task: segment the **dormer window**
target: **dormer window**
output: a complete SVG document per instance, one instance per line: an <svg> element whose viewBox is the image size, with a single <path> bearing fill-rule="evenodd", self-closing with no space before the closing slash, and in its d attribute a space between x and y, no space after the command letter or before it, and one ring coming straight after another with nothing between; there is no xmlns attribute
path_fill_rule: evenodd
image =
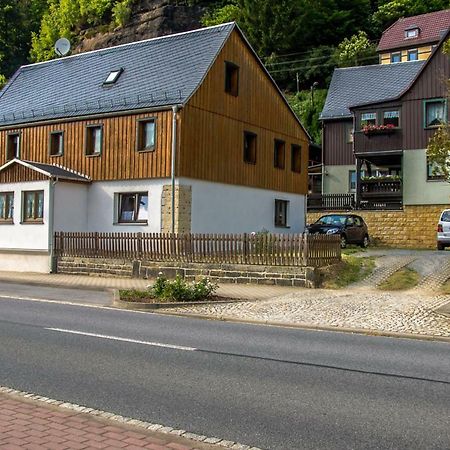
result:
<svg viewBox="0 0 450 450"><path fill-rule="evenodd" d="M124 70L123 68L119 68L121 69L111 71L106 79L103 84L106 85L111 85L116 83L123 72Z"/></svg>
<svg viewBox="0 0 450 450"><path fill-rule="evenodd" d="M418 27L412 27L405 30L405 39L410 39L417 38L419 35L419 31L420 31Z"/></svg>

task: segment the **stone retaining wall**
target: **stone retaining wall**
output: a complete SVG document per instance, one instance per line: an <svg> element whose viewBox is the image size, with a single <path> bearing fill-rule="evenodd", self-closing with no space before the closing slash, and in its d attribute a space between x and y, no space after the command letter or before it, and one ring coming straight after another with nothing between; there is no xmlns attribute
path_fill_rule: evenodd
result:
<svg viewBox="0 0 450 450"><path fill-rule="evenodd" d="M173 278L178 274L190 281L202 277L207 277L214 281L222 283L246 283L269 285L292 286L315 288L317 270L311 267L291 267L244 265L217 264L171 263L122 260L115 259L60 257L57 261L57 272L66 274L115 277L155 278L161 273L168 278Z"/></svg>
<svg viewBox="0 0 450 450"><path fill-rule="evenodd" d="M368 226L371 239L375 244L384 246L400 248L436 248L436 233L438 220L442 210L450 207L450 205L422 205L418 206L404 206L403 211L352 211L364 218ZM307 213L307 223L313 223L321 216L325 214L334 213L330 211ZM343 213L342 211L335 211L336 214Z"/></svg>

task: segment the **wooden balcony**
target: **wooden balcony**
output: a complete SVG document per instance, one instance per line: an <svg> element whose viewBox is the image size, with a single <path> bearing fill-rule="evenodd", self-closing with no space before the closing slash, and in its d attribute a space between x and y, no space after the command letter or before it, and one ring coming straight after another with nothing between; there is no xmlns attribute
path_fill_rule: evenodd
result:
<svg viewBox="0 0 450 450"><path fill-rule="evenodd" d="M310 194L308 197L308 202L307 207L308 211L319 211L326 210L339 211L341 210L346 211L354 209L355 205L355 195L350 193L351 194Z"/></svg>
<svg viewBox="0 0 450 450"><path fill-rule="evenodd" d="M396 128L397 129L381 130L367 134L361 131L354 132L354 150L356 154L371 153L401 150L403 146L403 136L402 129Z"/></svg>
<svg viewBox="0 0 450 450"><path fill-rule="evenodd" d="M389 209L391 210L402 209L403 204L402 183L400 180L375 180L367 180L361 181L359 197L359 208L364 209Z"/></svg>

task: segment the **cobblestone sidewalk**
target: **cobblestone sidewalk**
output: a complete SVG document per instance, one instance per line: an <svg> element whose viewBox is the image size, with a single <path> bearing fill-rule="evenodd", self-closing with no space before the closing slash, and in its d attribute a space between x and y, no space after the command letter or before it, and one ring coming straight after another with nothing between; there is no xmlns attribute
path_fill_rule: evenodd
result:
<svg viewBox="0 0 450 450"><path fill-rule="evenodd" d="M48 406L40 402L25 399L15 396L0 393L0 449L5 450L80 450L84 449L133 450L143 449L162 450L186 450L190 449L209 450L220 448L179 437L150 431L140 428L99 419L90 415L53 406Z"/></svg>
<svg viewBox="0 0 450 450"><path fill-rule="evenodd" d="M417 292L412 291L401 293L385 292L361 289L352 291L312 290L303 290L270 300L229 304L195 306L171 309L171 313L193 314L213 318L246 320L309 326L362 329L370 331L375 331L401 333L409 333L419 335L450 337L450 318L442 314L438 314L433 311L450 301L450 296L425 296Z"/></svg>

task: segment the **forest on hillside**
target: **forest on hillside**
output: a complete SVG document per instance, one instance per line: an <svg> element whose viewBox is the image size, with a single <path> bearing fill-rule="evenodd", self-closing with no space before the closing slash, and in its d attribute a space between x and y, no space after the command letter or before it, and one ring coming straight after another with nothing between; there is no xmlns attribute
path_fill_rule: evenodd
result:
<svg viewBox="0 0 450 450"><path fill-rule="evenodd" d="M206 26L232 21L238 23L278 84L286 93L290 102L316 141L320 141L320 132L317 118L326 97L326 91L334 68L376 63L376 43L382 31L399 18L449 8L450 0L172 0L176 4L202 5L206 10L201 25ZM114 30L127 24L135 12L135 8L139 0L0 0L0 82L4 83L20 65L29 62L48 60L54 57L53 45L58 38L64 36L76 43L82 31L91 30L97 32ZM314 85L315 101L311 101L310 88Z"/></svg>

